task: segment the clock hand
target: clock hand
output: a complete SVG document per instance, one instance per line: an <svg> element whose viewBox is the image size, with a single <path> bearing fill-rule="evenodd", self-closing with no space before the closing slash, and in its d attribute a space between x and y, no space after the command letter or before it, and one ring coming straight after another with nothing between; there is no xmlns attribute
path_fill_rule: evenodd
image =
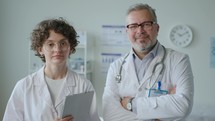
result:
<svg viewBox="0 0 215 121"><path fill-rule="evenodd" d="M183 34L177 33L179 37L180 35L180 37L183 36Z"/></svg>
<svg viewBox="0 0 215 121"><path fill-rule="evenodd" d="M186 32L185 32L180 35L182 36L184 35L188 33Z"/></svg>

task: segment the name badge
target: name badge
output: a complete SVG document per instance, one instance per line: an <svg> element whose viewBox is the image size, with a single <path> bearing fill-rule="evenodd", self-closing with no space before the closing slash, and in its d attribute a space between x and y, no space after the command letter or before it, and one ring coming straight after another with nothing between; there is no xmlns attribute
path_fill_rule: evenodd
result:
<svg viewBox="0 0 215 121"><path fill-rule="evenodd" d="M149 92L148 97L159 97L159 96L168 94L168 91L166 90L153 89L149 89Z"/></svg>

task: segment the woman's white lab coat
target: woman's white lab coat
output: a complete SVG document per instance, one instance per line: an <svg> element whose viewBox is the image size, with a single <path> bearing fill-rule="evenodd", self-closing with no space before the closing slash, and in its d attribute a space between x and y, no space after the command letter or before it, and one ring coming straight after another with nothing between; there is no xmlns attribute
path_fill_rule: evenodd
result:
<svg viewBox="0 0 215 121"><path fill-rule="evenodd" d="M67 74L67 78L66 79L63 83L62 88L56 101L55 105L53 105L47 85L44 78L44 72L42 67L39 71L19 81L16 85L8 102L5 113L3 119L3 121L54 121L57 117L61 117L62 110L64 105L64 101L66 96L84 92L86 92L94 90L94 89L90 81L83 78L74 72L69 70ZM90 112L90 117L89 121L99 121L99 118L97 113L96 100L96 96L94 92L94 96Z"/></svg>
<svg viewBox="0 0 215 121"><path fill-rule="evenodd" d="M103 117L105 121L131 121L138 120L142 121L154 119L159 119L167 121L178 121L185 120L185 118L190 112L192 108L193 102L193 94L194 90L193 81L193 76L190 63L189 58L186 54L179 53L170 49L166 49L167 53L164 64L165 66L161 79L162 84L161 87L162 90L169 90L175 86L176 86L176 94L168 94L163 96L155 97L148 97L149 90L145 88L150 88L149 83L152 78L151 84L153 84L155 80L154 78L158 77L161 68L160 64L156 69L154 76L152 76L152 70L155 64L160 61L163 56L164 50L161 45L159 45L158 52L158 56L154 58L149 67L140 85L138 81L137 75L135 72L135 67L133 61L133 57L131 53L125 60L125 63L123 64L121 73L122 79L120 83L117 82L115 78L117 74L119 74L120 67L124 59L124 56L111 64L108 73L104 92L103 97ZM135 97L136 100L137 114L126 110L120 105L120 99L127 96ZM152 87L156 89L156 86Z"/></svg>

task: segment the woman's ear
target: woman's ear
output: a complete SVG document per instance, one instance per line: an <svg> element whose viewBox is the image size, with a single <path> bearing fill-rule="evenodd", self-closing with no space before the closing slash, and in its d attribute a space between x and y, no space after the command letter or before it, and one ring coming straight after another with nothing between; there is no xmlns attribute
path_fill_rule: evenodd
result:
<svg viewBox="0 0 215 121"><path fill-rule="evenodd" d="M40 55L44 55L42 48L43 47L39 47L37 50Z"/></svg>

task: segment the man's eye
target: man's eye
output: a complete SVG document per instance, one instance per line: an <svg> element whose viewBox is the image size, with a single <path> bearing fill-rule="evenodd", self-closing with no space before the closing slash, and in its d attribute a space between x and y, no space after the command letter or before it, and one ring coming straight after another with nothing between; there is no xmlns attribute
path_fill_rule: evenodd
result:
<svg viewBox="0 0 215 121"><path fill-rule="evenodd" d="M151 23L145 23L144 26L151 26Z"/></svg>
<svg viewBox="0 0 215 121"><path fill-rule="evenodd" d="M137 25L130 25L130 28L137 28L139 26Z"/></svg>

